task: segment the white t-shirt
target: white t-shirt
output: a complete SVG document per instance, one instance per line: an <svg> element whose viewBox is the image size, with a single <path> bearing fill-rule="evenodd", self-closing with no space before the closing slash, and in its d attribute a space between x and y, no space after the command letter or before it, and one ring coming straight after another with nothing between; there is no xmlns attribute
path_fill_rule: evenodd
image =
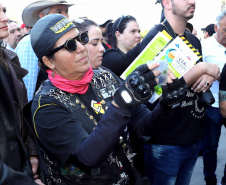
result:
<svg viewBox="0 0 226 185"><path fill-rule="evenodd" d="M204 62L213 63L218 65L220 69L221 72L226 62L226 48L222 45L218 43L215 37L216 34L214 34L214 35L206 39L205 39L201 42L202 48L203 60ZM211 106L214 107L219 108L219 100L218 96L219 88L219 81L215 80L217 81L214 81L211 88L210 89L213 94L213 95L215 99L215 103Z"/></svg>

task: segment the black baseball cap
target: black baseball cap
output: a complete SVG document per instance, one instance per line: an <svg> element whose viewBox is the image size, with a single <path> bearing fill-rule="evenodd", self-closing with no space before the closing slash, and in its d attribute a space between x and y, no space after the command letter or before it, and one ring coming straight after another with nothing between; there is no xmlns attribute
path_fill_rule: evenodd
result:
<svg viewBox="0 0 226 185"><path fill-rule="evenodd" d="M210 24L205 28L203 28L200 30L208 32L209 36L211 36L215 33L214 26L216 24Z"/></svg>
<svg viewBox="0 0 226 185"><path fill-rule="evenodd" d="M59 39L66 33L72 29L76 27L75 26L69 19L64 16L60 14L49 14L38 20L32 29L31 34L31 44L34 51L39 60L41 61L42 57L46 55L54 45L57 41Z"/></svg>

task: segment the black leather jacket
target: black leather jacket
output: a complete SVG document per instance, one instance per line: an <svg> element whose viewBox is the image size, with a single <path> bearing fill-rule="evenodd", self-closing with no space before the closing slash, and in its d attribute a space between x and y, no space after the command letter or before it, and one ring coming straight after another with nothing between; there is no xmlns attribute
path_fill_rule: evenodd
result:
<svg viewBox="0 0 226 185"><path fill-rule="evenodd" d="M28 71L20 66L19 58L18 57L15 52L12 51L7 49L2 49L3 51L3 56L5 60L8 67L8 72L10 79L12 82L12 87L10 87L14 89L16 101L16 103L15 101L17 114L19 118L20 131L21 131L22 138L27 148L29 156L33 156L37 155L33 137L27 126L24 122L23 120L22 113L23 108L28 101L27 96L27 91L25 85L23 81L23 77L25 77L28 73Z"/></svg>
<svg viewBox="0 0 226 185"><path fill-rule="evenodd" d="M35 184L33 178L30 162L25 145L21 136L20 130L24 130L24 135L27 135L27 129L23 129L22 121L21 112L23 106L26 101L26 89L25 89L22 81L22 77L26 75L27 71L21 68L20 69L20 65L16 66L16 62L19 62L14 52L0 48L1 59L0 64L0 122L0 184Z"/></svg>

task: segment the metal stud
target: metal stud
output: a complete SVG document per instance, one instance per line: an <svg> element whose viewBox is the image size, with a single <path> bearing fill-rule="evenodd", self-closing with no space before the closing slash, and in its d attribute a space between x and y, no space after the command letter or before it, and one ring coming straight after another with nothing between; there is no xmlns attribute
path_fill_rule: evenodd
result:
<svg viewBox="0 0 226 185"><path fill-rule="evenodd" d="M76 100L76 104L79 104L80 102L77 98Z"/></svg>
<svg viewBox="0 0 226 185"><path fill-rule="evenodd" d="M97 94L99 95L97 96L101 98L101 96L99 92Z"/></svg>

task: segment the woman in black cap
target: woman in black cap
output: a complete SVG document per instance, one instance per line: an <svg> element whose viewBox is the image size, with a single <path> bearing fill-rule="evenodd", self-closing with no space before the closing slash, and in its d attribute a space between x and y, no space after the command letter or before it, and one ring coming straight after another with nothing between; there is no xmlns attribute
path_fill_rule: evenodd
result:
<svg viewBox="0 0 226 185"><path fill-rule="evenodd" d="M164 94L172 98L172 93L179 95L170 100L164 97L152 112L145 108L141 103L145 102L152 96L153 88L158 82L154 78L161 73L157 70L152 70L160 64L143 65L137 68L123 83L110 71L106 70L104 74L93 71L88 59L86 45L88 42L87 32L78 32L73 23L63 16L58 14L54 14L46 16L38 21L33 28L31 34L31 44L42 65L47 69L48 79L43 83L31 102L31 109L32 127L33 127L46 163L41 168L46 175L46 183L51 182L54 184L101 184L105 185L110 184L148 184L148 181L141 179L132 166L132 158L134 155L130 148L130 142L127 134L129 130L133 129L137 132L147 135L151 133L153 123L160 124L169 118L171 114L171 107L168 103L172 104L181 100L186 92L186 84L183 79L179 80L175 80L172 84L174 88L169 91L167 87ZM181 89L179 91L175 90L177 86Z"/></svg>

